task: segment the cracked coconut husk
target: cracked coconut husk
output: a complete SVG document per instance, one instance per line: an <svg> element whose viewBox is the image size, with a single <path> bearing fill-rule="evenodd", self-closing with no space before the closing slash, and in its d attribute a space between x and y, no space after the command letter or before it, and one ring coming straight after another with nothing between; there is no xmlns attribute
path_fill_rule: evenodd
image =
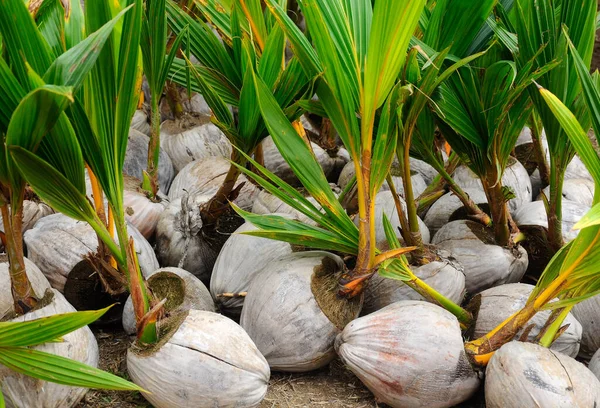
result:
<svg viewBox="0 0 600 408"><path fill-rule="evenodd" d="M158 331L158 342L154 344L143 344L138 341L134 342L130 347L130 351L141 357L149 357L160 350L161 347L166 344L184 322L190 310L186 311L174 312L160 320L157 325Z"/></svg>
<svg viewBox="0 0 600 408"><path fill-rule="evenodd" d="M164 310L167 312L172 312L182 305L185 297L186 285L183 279L171 272L164 271L160 273L150 276L147 280L147 284L155 298L158 300L166 299L166 303L164 305Z"/></svg>

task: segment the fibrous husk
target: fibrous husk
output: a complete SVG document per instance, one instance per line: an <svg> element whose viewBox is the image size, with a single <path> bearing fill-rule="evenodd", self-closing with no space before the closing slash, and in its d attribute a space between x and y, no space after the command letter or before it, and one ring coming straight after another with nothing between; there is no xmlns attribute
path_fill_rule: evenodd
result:
<svg viewBox="0 0 600 408"><path fill-rule="evenodd" d="M227 159L231 157L232 148L231 144L223 132L215 125L210 120L210 116L203 116L195 117L186 115L184 120L167 120L161 124L161 148L168 153L174 166L176 172L180 171L188 164L193 161L199 160L203 160L210 157L221 157Z"/></svg>
<svg viewBox="0 0 600 408"><path fill-rule="evenodd" d="M592 407L600 405L600 381L584 365L561 353L543 347L536 344L520 342L509 342L496 351L487 368L485 384L486 406L490 408L521 407L551 407L555 408Z"/></svg>
<svg viewBox="0 0 600 408"><path fill-rule="evenodd" d="M439 248L449 251L463 267L466 280L467 292L473 295L491 287L506 283L512 283L519 282L527 269L528 263L527 252L520 245L513 248L504 248L495 244L492 230L476 222L467 220L460 220L450 222L440 229L435 236L432 243Z"/></svg>
<svg viewBox="0 0 600 408"><path fill-rule="evenodd" d="M13 296L11 290L11 283L8 260L6 255L0 255L0 289L0 316L8 316L15 313ZM37 298L43 297L47 289L51 288L50 284L46 278L35 264L27 258L24 258L26 272L33 289L34 293Z"/></svg>
<svg viewBox="0 0 600 408"><path fill-rule="evenodd" d="M515 159L511 159L502 176L502 185L511 189L516 197L508 201L509 210L513 213L523 205L532 201L532 187L529 175L523 165ZM453 178L458 185L463 189L478 189L484 191L480 179L470 169L465 166L459 166L453 174Z"/></svg>
<svg viewBox="0 0 600 408"><path fill-rule="evenodd" d="M186 193L212 196L216 193L222 184L231 165L229 161L221 157L212 157L202 160L194 161L185 166L174 179L169 192L169 198L172 202ZM250 210L256 197L260 190L242 174L237 178L236 187L244 183L236 200L234 200L235 204L246 210Z"/></svg>
<svg viewBox="0 0 600 408"><path fill-rule="evenodd" d="M248 290L241 316L240 324L253 340L270 365L272 370L295 372L303 372L317 369L326 365L335 357L334 342L336 336L348 322L357 316L360 310L361 301L360 296L349 300L337 297L337 285L339 274L344 267L342 259L335 255L319 251L310 251L291 254L267 265L261 272L256 274Z"/></svg>
<svg viewBox="0 0 600 408"><path fill-rule="evenodd" d="M266 394L270 373L269 366L250 338L239 325L224 316L211 312L190 310L183 322L171 337L156 351L129 349L127 357L127 367L132 380L137 384L150 392L142 395L157 408L179 408L183 407L206 408L220 407L238 408L258 406Z"/></svg>
<svg viewBox="0 0 600 408"><path fill-rule="evenodd" d="M240 315L244 301L244 296L227 297L222 294L239 294L247 291L256 274L260 273L265 266L293 252L289 243L242 234L246 232L259 230L255 226L247 222L241 226L230 236L221 250L213 268L210 284L210 290L221 312L235 316Z"/></svg>
<svg viewBox="0 0 600 408"><path fill-rule="evenodd" d="M151 131L151 127L146 114L143 110L137 109L133 115L130 127L150 137Z"/></svg>
<svg viewBox="0 0 600 408"><path fill-rule="evenodd" d="M25 407L62 408L74 407L85 395L87 389L56 384L32 378L2 368L1 373L2 390L7 407L21 408ZM37 350L57 355L78 361L93 367L97 367L99 359L99 352L96 340L90 329L86 326L63 336L61 342L53 342L33 347ZM76 311L66 300L61 293L53 289L48 289L46 298L50 303L41 308L16 318L10 321L26 321L58 314L74 312Z"/></svg>
<svg viewBox="0 0 600 408"><path fill-rule="evenodd" d="M405 300L394 303L374 313L357 319L349 323L337 338L335 344L338 354L347 367L356 374L375 396L377 400L393 407L428 407L437 408L452 407L468 399L478 389L480 382L466 357L459 323L455 317L447 311L435 305L426 302Z"/></svg>
<svg viewBox="0 0 600 408"><path fill-rule="evenodd" d="M54 214L54 210L49 206L42 202L33 201L29 200L23 200L23 210L22 231L24 232L34 227L35 223L40 219L44 217L49 215ZM2 220L2 216L0 214L0 231L4 233L4 229Z"/></svg>
<svg viewBox="0 0 600 408"><path fill-rule="evenodd" d="M594 182L588 179L565 179L563 185L562 198L566 200L578 203L589 208L593 205L595 186ZM548 199L550 196L550 187L543 188L543 192Z"/></svg>
<svg viewBox="0 0 600 408"><path fill-rule="evenodd" d="M271 137L269 136L262 141L261 145L263 150L264 164L267 169L274 173L288 183L294 186L301 186L300 182L292 170L289 165L281 155ZM317 161L321 166L326 177L331 178L334 174L336 178L341 170L346 164L350 160L348 152L344 149L339 149L333 157L325 150L315 143L311 142L311 146Z"/></svg>
<svg viewBox="0 0 600 408"><path fill-rule="evenodd" d="M355 175L355 168L353 162L349 162L344 167L341 172L337 183L341 189L345 189L347 185ZM420 173L416 173L411 176L412 186L414 197L418 197L427 188L427 184ZM396 191L400 196L404 197L404 189L402 177L395 175L392 168L392 178ZM389 186L386 180L379 191L385 191L389 190Z"/></svg>
<svg viewBox="0 0 600 408"><path fill-rule="evenodd" d="M600 349L600 294L576 304L573 310L573 314L581 324L583 328L583 332L579 356L586 359L590 359L596 351Z"/></svg>
<svg viewBox="0 0 600 408"><path fill-rule="evenodd" d="M524 205L515 213L513 218L519 227L539 227L548 228L548 224L547 215L544 203L541 201L534 201ZM564 199L562 201L562 229L563 239L567 242L575 238L578 234L580 230L574 230L573 226L588 212L590 208L582 204Z"/></svg>
<svg viewBox="0 0 600 408"><path fill-rule="evenodd" d="M450 300L457 304L461 304L465 294L465 277L461 267L448 251L436 251L437 260L421 266L410 266L413 273L427 284ZM425 300L421 295L401 281L385 278L376 273L370 280L365 291L365 298L362 313L364 315L377 311L395 302L403 300Z"/></svg>
<svg viewBox="0 0 600 408"><path fill-rule="evenodd" d="M450 192L444 195L431 205L425 216L424 221L429 229L431 236L435 236L438 230L450 221L467 218L467 214L462 202L454 193ZM487 199L483 190L477 189L464 189L465 192L478 206L487 205Z"/></svg>
<svg viewBox="0 0 600 408"><path fill-rule="evenodd" d="M147 284L157 301L167 300L164 306L166 312L171 314L193 310L216 312L215 304L210 293L206 287L200 280L190 273L182 269L173 267L165 267L154 271L147 279ZM124 306L122 319L123 327L126 333L132 335L136 333L136 323L131 296L129 296Z"/></svg>
<svg viewBox="0 0 600 408"><path fill-rule="evenodd" d="M213 248L202 234L202 219L200 213L200 206L210 200L210 196L199 194L186 195L172 201L161 215L156 230L156 252L161 265L178 267L190 272L208 285L213 267L218 254L218 249Z"/></svg>
<svg viewBox="0 0 600 408"><path fill-rule="evenodd" d="M600 351L597 351L591 359L588 367L597 378L600 379Z"/></svg>
<svg viewBox="0 0 600 408"><path fill-rule="evenodd" d="M30 260L36 264L49 281L52 287L62 292L68 276L73 268L88 255L97 251L98 245L98 237L90 225L84 222L75 220L62 214L54 214L41 219L36 223L35 227L24 234L24 238ZM128 225L128 232L133 239L141 271L146 276L159 267L157 259L151 246L135 227Z"/></svg>
<svg viewBox="0 0 600 408"><path fill-rule="evenodd" d="M146 135L134 129L130 129L126 154L123 169L123 173L132 177L139 179L143 179L143 171L147 171L148 149L150 138ZM158 179L160 190L166 194L169 190L171 184L175 175L175 171L168 155L165 151L161 149L159 155Z"/></svg>
<svg viewBox="0 0 600 408"><path fill-rule="evenodd" d="M478 306L478 311L473 311L477 316L473 331L472 338L479 338L490 332L513 314L524 307L534 287L533 285L521 283L511 283L488 289L480 293L472 300L471 304ZM563 325L569 325L568 329L552 344L551 349L573 357L578 355L582 333L582 326L570 312L565 319ZM546 323L551 313L550 311L540 311L527 323L526 327L529 332L527 339L533 342ZM520 339L523 329L517 334L516 339Z"/></svg>

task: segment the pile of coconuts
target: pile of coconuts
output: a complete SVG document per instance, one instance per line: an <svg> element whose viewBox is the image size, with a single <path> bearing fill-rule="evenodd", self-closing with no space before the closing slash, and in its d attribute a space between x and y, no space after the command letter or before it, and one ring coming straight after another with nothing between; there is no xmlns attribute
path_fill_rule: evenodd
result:
<svg viewBox="0 0 600 408"><path fill-rule="evenodd" d="M150 200L135 187L144 169L148 136L147 119L140 110L132 124L125 171L131 179L125 196L130 234L133 238L141 269L153 294L166 301L160 343L152 348L130 348L126 356L129 378L150 392L143 396L156 407L257 407L266 395L271 372L301 373L321 369L337 358L363 382L379 402L395 407L453 407L471 398L484 388L487 407L529 406L594 407L600 400L600 295L578 304L565 319L566 328L549 349L535 343L550 313L539 313L515 338L498 349L485 369L474 366L465 350L464 341L481 337L522 307L533 287L536 270L523 246L506 249L493 244L490 231L468 217L460 201L448 189L419 217L423 240L436 246L437 259L413 270L416 276L440 293L473 313L472 326L464 327L450 311L428 301L402 282L373 275L363 295L348 300L335 294L340 275L352 267L352 260L338 253L313 250L247 234L258 228L231 212L229 224L220 231L222 237L216 242L203 234L200 207L211 199L227 173L232 146L227 139L209 120L210 111L201 96L197 95L185 106L193 110L184 122L166 118L162 125L160 184L160 200ZM90 227L54 213L36 200L25 207L27 221L24 242L35 290L52 292L62 302L65 296L80 310L91 306L77 298L77 285L91 285L81 277L93 276L85 262L98 250L98 240ZM503 181L516 195L508 204L513 220L525 231L547 229L541 195L545 186L534 188L535 175L515 158L506 170ZM309 223L307 218L241 175L236 183L240 190L235 202L242 209L262 214L275 214ZM594 188L581 166L568 181L563 204L565 241L575 238L571 228L590 206ZM311 146L336 195L340 195L352 179L354 169L344 148L319 145L316 137ZM386 183L376 197L376 238L381 245L386 241L382 220L384 213L396 228L400 226L392 193ZM264 166L296 187L298 181L269 138L263 140ZM452 174L456 181L484 211L487 204L480 182L462 165ZM413 159L412 185L417 197L437 176L431 165ZM131 299L122 294L118 320L127 334L135 337L136 327ZM80 336L89 354L71 357L97 365L98 354L95 340L89 330ZM73 396L61 396L60 405L21 402L25 406L75 406L85 391ZM4 395L18 395L18 390L7 376L3 382ZM401 177L393 175L401 203L405 205ZM353 216L355 209L348 201L347 210ZM302 118L308 128L310 118Z"/></svg>

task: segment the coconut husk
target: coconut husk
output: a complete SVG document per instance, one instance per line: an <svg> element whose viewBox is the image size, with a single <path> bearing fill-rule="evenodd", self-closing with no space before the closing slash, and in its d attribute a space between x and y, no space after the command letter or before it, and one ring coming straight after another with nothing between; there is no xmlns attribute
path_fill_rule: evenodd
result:
<svg viewBox="0 0 600 408"><path fill-rule="evenodd" d="M438 306L426 302L406 300L394 303L376 312L352 321L336 339L335 346L339 356L346 365L373 393L378 401L394 407L429 407L438 408L455 406L468 399L478 389L480 382L477 375L468 362L465 352L459 323L453 315Z"/></svg>
<svg viewBox="0 0 600 408"><path fill-rule="evenodd" d="M132 128L129 133L127 149L123 166L123 173L132 177L139 179L143 179L143 171L147 170L148 151L148 147L150 140L148 136ZM175 171L168 155L165 151L161 149L159 155L158 179L160 190L166 194L169 190L172 181L175 176Z"/></svg>
<svg viewBox="0 0 600 408"><path fill-rule="evenodd" d="M579 356L585 359L589 359L600 348L600 294L576 304L573 310L573 314L581 324L583 328L583 332Z"/></svg>
<svg viewBox="0 0 600 408"><path fill-rule="evenodd" d="M137 109L133 115L130 127L150 137L151 131L151 126L149 122L148 118L146 114L143 110Z"/></svg>
<svg viewBox="0 0 600 408"><path fill-rule="evenodd" d="M448 223L450 221L462 219L467 219L467 214L460 199L453 193L449 192L444 195L431 205L427 212L423 221L429 229L431 236L435 236L438 230ZM487 206L487 199L483 190L475 189L466 189L465 192L478 206Z"/></svg>
<svg viewBox="0 0 600 408"><path fill-rule="evenodd" d="M344 167L341 172L337 182L338 186L342 189L345 189L347 185L355 175L355 168L353 162L348 162ZM427 183L420 173L415 172L411 177L413 193L416 198L427 189ZM404 188L402 178L399 173L399 169L393 167L391 171L393 183L396 190L400 196L404 197ZM387 181L384 181L380 191L387 191L390 189Z"/></svg>
<svg viewBox="0 0 600 408"><path fill-rule="evenodd" d="M563 183L563 188L562 195L563 199L581 204L581 205L590 208L593 204L595 186L594 182L588 179L566 179ZM542 190L544 194L548 199L550 196L550 187L548 186ZM537 198L541 200L541 196Z"/></svg>
<svg viewBox="0 0 600 408"><path fill-rule="evenodd" d="M158 349L151 352L134 348L129 349L127 357L127 367L132 380L137 384L150 392L142 395L156 407L167 408L193 407L198 408L227 407L257 407L266 394L270 375L269 366L248 335L234 321L215 313L204 311L190 310L182 323Z"/></svg>
<svg viewBox="0 0 600 408"><path fill-rule="evenodd" d="M600 351L597 351L591 359L588 367L593 374L599 379L600 379Z"/></svg>
<svg viewBox="0 0 600 408"><path fill-rule="evenodd" d="M8 260L7 256L3 254L0 254L0 288L3 288L0 291L0 320L15 314L14 302L11 290L11 283ZM26 272L36 297L38 299L43 297L47 289L50 289L50 284L46 278L35 264L27 258L24 258Z"/></svg>
<svg viewBox="0 0 600 408"><path fill-rule="evenodd" d="M126 220L134 226L146 239L150 240L153 238L160 216L165 209L168 203L167 197L161 194L159 199L151 199L143 192L136 189L132 190L126 189L123 194L123 203L125 210L125 214Z"/></svg>
<svg viewBox="0 0 600 408"><path fill-rule="evenodd" d="M600 381L584 365L565 355L532 343L514 342L509 342L496 351L486 370L485 388L486 392L486 407L491 408L520 407L594 407L600 405Z"/></svg>

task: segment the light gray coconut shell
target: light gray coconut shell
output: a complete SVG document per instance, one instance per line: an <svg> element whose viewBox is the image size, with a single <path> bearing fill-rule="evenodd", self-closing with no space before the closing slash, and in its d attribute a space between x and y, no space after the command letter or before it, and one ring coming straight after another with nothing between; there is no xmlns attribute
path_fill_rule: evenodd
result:
<svg viewBox="0 0 600 408"><path fill-rule="evenodd" d="M592 358L590 362L588 367L591 372L599 379L600 379L600 351L597 351Z"/></svg>
<svg viewBox="0 0 600 408"><path fill-rule="evenodd" d="M562 195L564 199L578 203L589 208L592 207L595 188L594 182L588 179L565 179L563 185L563 190ZM543 192L549 199L550 195L550 187L543 188ZM537 198L541 200L541 197Z"/></svg>
<svg viewBox="0 0 600 408"><path fill-rule="evenodd" d="M382 244L387 243L383 222L383 214L385 213L395 231L401 226L394 199L392 193L389 191L380 191L375 198L375 221L376 239L378 244ZM419 217L418 219L419 226L422 237L424 243L430 243L430 234L429 230L423 221ZM406 211L406 205L403 199L401 197L400 200L405 211ZM358 217L356 217L355 222L358 226ZM398 236L401 236L398 231Z"/></svg>
<svg viewBox="0 0 600 408"><path fill-rule="evenodd" d="M583 328L583 332L580 351L580 357L587 359L591 358L594 353L600 349L600 294L575 305L572 312L577 319L581 324Z"/></svg>
<svg viewBox="0 0 600 408"><path fill-rule="evenodd" d="M511 283L488 289L480 293L480 307L473 334L473 338L478 338L485 335L495 328L514 313L523 308L534 287L533 285L521 283ZM552 344L552 349L575 358L579 351L582 332L582 326L570 312L564 321L564 325L569 325L568 329ZM526 326L534 325L529 334L528 339L533 341L537 336L546 323L551 313L550 311L540 311L530 320ZM516 337L518 339L523 331L522 329Z"/></svg>
<svg viewBox="0 0 600 408"><path fill-rule="evenodd" d="M578 234L580 230L574 230L573 226L588 212L590 208L582 204L564 199L562 201L562 231L563 239L568 242L574 239ZM513 218L518 226L536 226L548 228L547 215L543 201L535 201L525 204L516 211Z"/></svg>
<svg viewBox="0 0 600 408"><path fill-rule="evenodd" d="M185 292L181 303L175 311L188 311L192 309L196 310L214 312L216 311L215 304L210 293L204 284L192 274L182 269L173 267L165 267L155 271L146 279L151 289L153 277L169 276L169 274L173 274L181 278L184 284ZM129 296L124 306L122 320L124 330L127 334L132 335L136 333L136 324L131 295Z"/></svg>
<svg viewBox="0 0 600 408"><path fill-rule="evenodd" d="M161 265L178 267L190 272L208 285L210 279L210 275L218 254L202 236L202 220L200 214L200 206L209 200L210 196L198 194L192 195L186 195L171 202L161 215L156 230L156 252Z"/></svg>
<svg viewBox="0 0 600 408"><path fill-rule="evenodd" d="M150 137L151 131L151 126L148 120L146 113L142 110L137 109L135 112L132 119L130 127Z"/></svg>
<svg viewBox="0 0 600 408"><path fill-rule="evenodd" d="M82 388L65 386L36 379L9 370L1 369L2 392L5 398L7 407L12 408L34 407L49 408L69 408L75 406L84 396L88 389ZM63 336L63 342L47 343L34 347L36 350L57 355L78 361L93 367L98 367L99 352L96 340L90 329L86 326ZM57 290L49 289L53 291L54 297L50 304L40 309L14 319L11 321L28 321L39 318L64 313L68 313L76 311Z"/></svg>
<svg viewBox="0 0 600 408"><path fill-rule="evenodd" d="M237 293L246 292L254 278L267 265L293 252L289 243L242 234L245 232L258 230L259 229L250 223L246 222L235 231L227 240L221 250L213 268L210 284L210 291L221 311L235 315L240 315L244 301L244 297L222 297L222 293Z"/></svg>
<svg viewBox="0 0 600 408"><path fill-rule="evenodd" d="M128 371L134 382L151 393L143 395L157 408L180 408L184 407L205 408L234 408L257 407L266 394L270 373L269 366L250 338L239 325L224 316L211 312L190 310L183 323L168 341L155 353L149 355L137 353L133 348L128 351L127 360Z"/></svg>
<svg viewBox="0 0 600 408"><path fill-rule="evenodd" d="M200 120L195 121L191 124L182 125L181 121L177 121L167 120L161 124L161 148L168 153L176 172L180 171L189 163L196 160L202 160L211 157L221 157L227 159L231 157L232 148L231 144L223 132L215 125L210 121L210 117L205 117Z"/></svg>
<svg viewBox="0 0 600 408"><path fill-rule="evenodd" d="M24 239L30 260L36 264L49 281L53 288L63 291L67 277L75 265L90 253L95 253L98 247L98 239L95 232L87 223L75 220L62 214L53 214L39 220L34 228L24 233ZM133 239L141 271L145 276L159 267L153 248L134 226L128 225L128 232Z"/></svg>
<svg viewBox="0 0 600 408"><path fill-rule="evenodd" d="M167 206L168 202L168 198L159 192L160 201L154 201L150 199L143 193L138 191L124 190L123 199L126 220L132 225L147 239L151 239L154 235L160 216Z"/></svg>
<svg viewBox="0 0 600 408"><path fill-rule="evenodd" d="M509 342L496 351L486 370L485 390L486 406L490 408L522 407L587 408L595 407L600 405L600 381L584 365L561 353L550 350L536 344L519 342Z"/></svg>
<svg viewBox="0 0 600 408"><path fill-rule="evenodd" d="M410 266L413 273L427 284L452 301L457 304L461 304L465 295L465 277L461 266L451 256L447 251L439 251L438 255L441 257L439 261L434 261L418 267ZM376 273L370 280L365 291L365 298L362 313L364 315L377 311L395 302L403 300L425 300L421 295L401 281L385 278Z"/></svg>
<svg viewBox="0 0 600 408"><path fill-rule="evenodd" d="M295 186L301 186L301 184L289 165L281 155L271 137L269 136L263 140L261 144L263 149L264 164L267 169L274 173L288 183ZM311 147L318 162L323 169L324 174L328 177L337 170L340 171L349 160L349 155L345 149L340 149L335 157L331 157L325 150L315 143L311 142Z"/></svg>
<svg viewBox="0 0 600 408"><path fill-rule="evenodd" d="M3 254L0 258L0 288L3 288L0 291L0 318L14 313L13 297L10 289L11 285L8 261ZM51 288L50 284L46 278L35 264L27 258L24 257L26 273L32 285L35 295L39 298L43 297L46 290Z"/></svg>
<svg viewBox="0 0 600 408"><path fill-rule="evenodd" d="M425 223L429 229L431 235L434 237L438 230L449 222L455 212L463 208L463 204L457 196L451 192L444 195L431 205L424 219ZM464 190L475 203L479 205L483 204L487 204L487 199L484 192L479 189L466 189Z"/></svg>
<svg viewBox="0 0 600 408"><path fill-rule="evenodd" d="M203 195L212 196L216 193L223 182L230 167L230 162L221 157L211 157L204 160L194 161L190 163L181 170L174 179L169 192L169 200L173 201L187 193L192 194L198 193ZM250 210L256 197L260 190L242 174L237 179L236 187L244 183L238 197L234 202L243 209Z"/></svg>
<svg viewBox="0 0 600 408"><path fill-rule="evenodd" d="M429 185L437 175L438 173L432 166L425 162L416 158L410 157L410 162L411 170L416 172L420 174L423 178L426 184Z"/></svg>
<svg viewBox="0 0 600 408"><path fill-rule="evenodd" d="M24 232L34 227L35 223L40 219L46 216L54 213L54 210L46 204L42 202L38 202L27 200L23 200L23 210L22 231ZM4 233L4 228L2 220L2 216L0 214L0 231Z"/></svg>
<svg viewBox="0 0 600 408"><path fill-rule="evenodd" d="M130 129L126 154L123 169L123 173L141 180L143 179L143 173L147 168L148 146L150 139L148 136L134 129ZM168 155L162 148L159 153L159 163L158 178L160 190L166 194L169 190L172 181L175 176L175 171Z"/></svg>
<svg viewBox="0 0 600 408"><path fill-rule="evenodd" d="M480 381L466 358L459 322L453 315L438 306L425 302L405 300L394 303L376 312L350 322L336 340L335 345L339 356L349 369L356 374L375 396L377 400L393 407L425 407L436 408L451 407L466 400L478 389Z"/></svg>
<svg viewBox="0 0 600 408"><path fill-rule="evenodd" d="M328 364L335 357L334 346L335 337L340 331L321 310L311 290L311 280L315 267L321 264L324 257L329 257L337 263L339 268L344 264L340 257L320 251L294 253L269 264L261 272L256 274L248 290L241 316L240 324L253 340L274 371L303 372L320 368Z"/></svg>
<svg viewBox="0 0 600 408"><path fill-rule="evenodd" d="M508 204L509 210L513 213L523 205L532 201L532 188L530 179L526 169L519 161L515 160L505 169L502 179L503 186L510 187L517 197L509 200ZM464 189L478 189L483 191L482 185L480 180L470 169L465 166L459 166L453 174L453 178L460 187Z"/></svg>
<svg viewBox="0 0 600 408"><path fill-rule="evenodd" d="M463 267L466 279L466 289L471 294L476 294L491 287L506 283L519 282L523 276L529 263L527 253L523 247L519 246L511 250L493 244L493 236L490 231L483 231L485 227L478 223L466 220L459 220L448 223L437 232L432 243L439 248L449 251ZM480 236L485 236L486 242L481 241Z"/></svg>

